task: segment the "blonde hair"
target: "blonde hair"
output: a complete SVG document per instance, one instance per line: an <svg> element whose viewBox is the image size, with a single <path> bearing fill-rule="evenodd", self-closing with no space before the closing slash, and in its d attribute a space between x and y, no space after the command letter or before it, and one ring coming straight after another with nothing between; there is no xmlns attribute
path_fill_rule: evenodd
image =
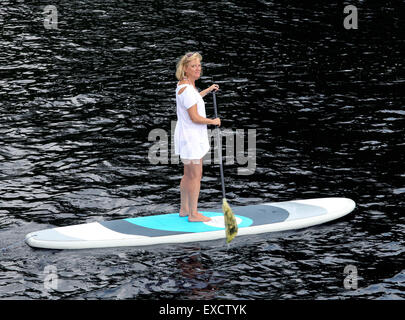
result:
<svg viewBox="0 0 405 320"><path fill-rule="evenodd" d="M181 59L177 62L176 69L176 78L179 80L183 80L184 76L185 78L185 73L184 71L186 68L189 62L194 61L192 60L197 59L200 61L202 60L202 56L197 52L188 52L180 58ZM201 74L202 76L202 71Z"/></svg>

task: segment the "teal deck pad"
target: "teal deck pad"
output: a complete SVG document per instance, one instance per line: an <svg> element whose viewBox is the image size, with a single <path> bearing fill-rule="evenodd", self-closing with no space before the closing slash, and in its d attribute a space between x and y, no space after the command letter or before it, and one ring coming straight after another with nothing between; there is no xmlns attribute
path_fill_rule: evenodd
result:
<svg viewBox="0 0 405 320"><path fill-rule="evenodd" d="M178 213L172 214L166 214L143 217L132 218L124 219L127 221L136 225L144 227L158 230L180 232L202 232L223 230L224 228L212 226L207 224L203 222L189 222L187 217L180 217ZM235 217L241 219L241 223L237 225L239 228L251 226L253 222L252 219L243 216L235 215ZM219 216L223 217L222 213L214 212L209 212L201 211L202 214L208 217L214 217Z"/></svg>

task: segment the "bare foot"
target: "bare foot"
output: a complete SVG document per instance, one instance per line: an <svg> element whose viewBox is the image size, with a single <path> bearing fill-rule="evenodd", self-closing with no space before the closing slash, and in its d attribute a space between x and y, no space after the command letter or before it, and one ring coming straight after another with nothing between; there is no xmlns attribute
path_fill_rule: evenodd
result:
<svg viewBox="0 0 405 320"><path fill-rule="evenodd" d="M207 222L211 220L212 219L203 215L199 212L198 213L194 215L190 215L188 219L188 221L193 222Z"/></svg>
<svg viewBox="0 0 405 320"><path fill-rule="evenodd" d="M188 216L188 213L186 213L181 210L179 214L180 217L184 217Z"/></svg>
<svg viewBox="0 0 405 320"><path fill-rule="evenodd" d="M189 216L189 214L184 212L180 211L179 215L180 217L184 217ZM200 212L197 213L200 215L202 215L202 213Z"/></svg>

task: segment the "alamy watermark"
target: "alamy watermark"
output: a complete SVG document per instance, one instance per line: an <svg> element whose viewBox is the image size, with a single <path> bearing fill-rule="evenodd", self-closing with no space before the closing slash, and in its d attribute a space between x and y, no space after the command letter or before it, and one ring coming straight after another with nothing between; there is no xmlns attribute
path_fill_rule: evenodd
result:
<svg viewBox="0 0 405 320"><path fill-rule="evenodd" d="M346 265L344 269L344 273L346 276L344 279L343 284L345 289L350 290L354 290L358 289L358 271L356 266L352 265Z"/></svg>
<svg viewBox="0 0 405 320"><path fill-rule="evenodd" d="M55 5L48 5L44 7L43 14L45 15L43 25L44 23L44 28L49 30L52 29L58 29L58 11Z"/></svg>
<svg viewBox="0 0 405 320"><path fill-rule="evenodd" d="M343 24L344 28L348 30L351 29L358 29L358 11L356 6L352 5L348 5L344 7L344 13L347 14L348 14L344 19Z"/></svg>
<svg viewBox="0 0 405 320"><path fill-rule="evenodd" d="M43 271L44 277L43 283L45 292L46 291L57 290L58 286L58 280L57 267L54 265L46 265Z"/></svg>
<svg viewBox="0 0 405 320"><path fill-rule="evenodd" d="M247 151L245 147L245 137L246 133L244 129L236 129L236 131L225 129L220 133L221 145L225 145L224 164L229 165L235 164L235 158L238 165L243 166L237 169L238 175L250 175L254 173L256 168L256 129L247 129ZM154 144L149 148L148 159L151 164L178 164L180 160L178 155L175 154L174 145L174 132L177 121L171 121L171 133L169 135L166 130L159 128L151 130L148 136L148 141L154 141ZM211 164L213 160L215 164L219 164L219 159L217 150L219 143L216 130L221 130L218 128L214 129L207 129L208 133L208 138L211 146L210 150L203 158L204 163ZM215 146L212 149L212 140ZM170 153L169 150L169 138L170 140ZM225 143L222 142L225 137Z"/></svg>

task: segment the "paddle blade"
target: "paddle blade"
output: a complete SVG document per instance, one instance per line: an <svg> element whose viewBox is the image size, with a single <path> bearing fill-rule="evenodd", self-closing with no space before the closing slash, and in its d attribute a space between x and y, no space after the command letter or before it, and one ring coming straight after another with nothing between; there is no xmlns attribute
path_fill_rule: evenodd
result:
<svg viewBox="0 0 405 320"><path fill-rule="evenodd" d="M223 204L222 206L224 214L225 229L226 235L226 239L227 243L231 242L236 235L237 235L238 229L237 223L234 215L231 208L230 207L225 198L223 198Z"/></svg>

